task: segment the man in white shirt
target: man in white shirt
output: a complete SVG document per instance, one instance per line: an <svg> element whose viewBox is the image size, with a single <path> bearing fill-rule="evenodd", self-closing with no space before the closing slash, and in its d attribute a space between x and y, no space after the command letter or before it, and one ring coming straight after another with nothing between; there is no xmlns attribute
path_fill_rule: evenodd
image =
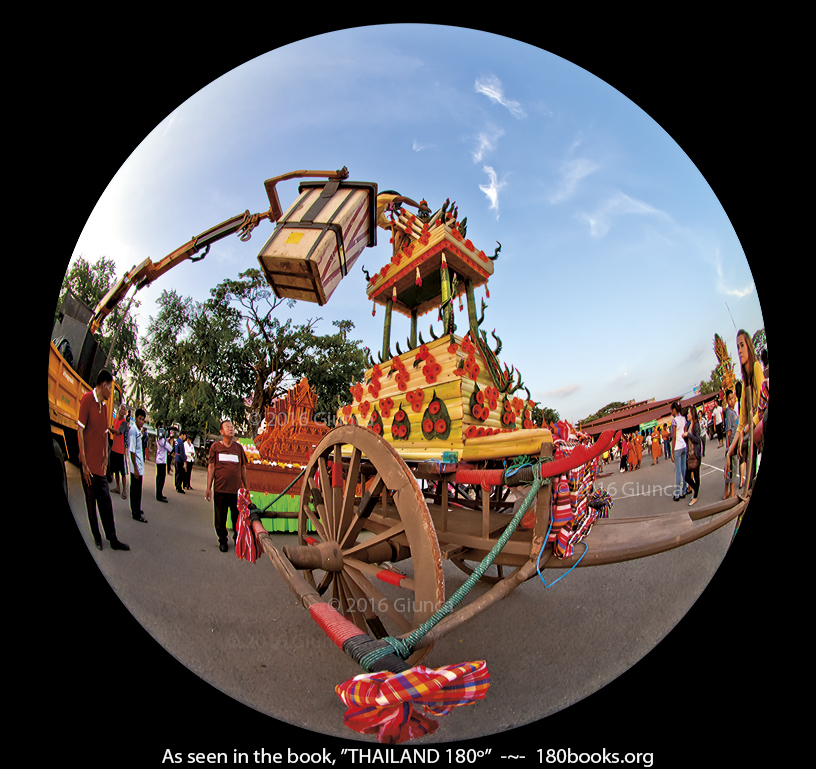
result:
<svg viewBox="0 0 816 769"><path fill-rule="evenodd" d="M688 492L688 487L685 480L686 468L686 454L687 448L683 436L686 420L682 415L679 402L674 402L671 408L673 418L671 424L672 461L675 465L676 484L675 489L674 501L684 498Z"/></svg>
<svg viewBox="0 0 816 769"><path fill-rule="evenodd" d="M185 482L184 487L188 490L193 490L191 486L191 480L192 470L195 460L195 448L189 436L186 439L184 446L186 460L185 467Z"/></svg>
<svg viewBox="0 0 816 769"><path fill-rule="evenodd" d="M718 448L723 446L724 429L723 412L722 406L718 402L713 410L714 423L718 439Z"/></svg>
<svg viewBox="0 0 816 769"><path fill-rule="evenodd" d="M167 497L163 493L164 486L167 472L168 458L173 449L172 444L168 438L163 423L160 422L157 426L156 451L156 500L162 502L168 502Z"/></svg>
<svg viewBox="0 0 816 769"><path fill-rule="evenodd" d="M144 472L144 456L142 436L142 428L145 422L146 414L144 410L140 408L135 411L135 419L129 430L128 439L128 447L131 463L131 493L130 497L131 511L133 519L140 522L148 522L143 515L141 508L142 489Z"/></svg>

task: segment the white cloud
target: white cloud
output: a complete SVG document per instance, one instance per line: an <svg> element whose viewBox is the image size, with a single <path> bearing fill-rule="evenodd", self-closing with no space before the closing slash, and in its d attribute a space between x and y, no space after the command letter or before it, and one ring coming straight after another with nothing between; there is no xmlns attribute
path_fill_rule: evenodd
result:
<svg viewBox="0 0 816 769"><path fill-rule="evenodd" d="M554 204L567 199L573 196L581 180L598 169L599 165L585 158L578 158L564 163L562 167L562 176L560 184L558 188L550 198L550 202Z"/></svg>
<svg viewBox="0 0 816 769"><path fill-rule="evenodd" d="M475 83L475 89L478 93L482 93L492 100L507 108L514 117L518 118L522 118L526 116L525 111L517 101L511 100L504 95L501 82L496 76L489 76L488 77L477 79Z"/></svg>
<svg viewBox="0 0 816 769"><path fill-rule="evenodd" d="M504 181L500 182L494 169L489 166L484 166L483 169L489 176L489 184L485 185L480 185L480 189L488 198L491 202L490 209L494 209L498 210L498 193L505 185Z"/></svg>
<svg viewBox="0 0 816 769"><path fill-rule="evenodd" d="M721 255L718 248L715 252L715 266L717 277L717 290L721 293L742 298L753 292L755 287L753 281L742 288L738 288L727 284L724 274Z"/></svg>
<svg viewBox="0 0 816 769"><path fill-rule="evenodd" d="M479 133L476 138L476 147L473 153L473 162L476 163L482 160L486 152L492 151L496 149L498 139L506 132L502 129L494 129L488 132L484 131Z"/></svg>
<svg viewBox="0 0 816 769"><path fill-rule="evenodd" d="M578 215L589 224L592 237L601 238L610 230L613 217L626 214L645 214L666 217L665 213L643 202L630 197L624 193L619 192L605 201L595 212L584 212Z"/></svg>
<svg viewBox="0 0 816 769"><path fill-rule="evenodd" d="M412 149L417 152L435 146L430 144L422 144L415 140L413 142Z"/></svg>

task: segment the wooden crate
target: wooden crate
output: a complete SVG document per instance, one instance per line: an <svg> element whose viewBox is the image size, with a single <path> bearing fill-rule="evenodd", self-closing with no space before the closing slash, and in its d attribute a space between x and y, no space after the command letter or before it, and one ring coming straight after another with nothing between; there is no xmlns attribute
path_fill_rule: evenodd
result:
<svg viewBox="0 0 816 769"><path fill-rule="evenodd" d="M375 220L377 183L340 181L311 181L300 183L298 198L278 223L277 227L260 252L258 259L267 280L277 297L325 304L366 246L376 246L376 231Z"/></svg>

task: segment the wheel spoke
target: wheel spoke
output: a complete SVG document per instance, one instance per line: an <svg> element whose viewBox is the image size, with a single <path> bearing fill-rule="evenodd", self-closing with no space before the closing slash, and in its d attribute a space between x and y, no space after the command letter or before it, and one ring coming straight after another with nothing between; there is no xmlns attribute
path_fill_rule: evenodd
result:
<svg viewBox="0 0 816 769"><path fill-rule="evenodd" d="M332 488L330 483L328 470L325 456L319 456L318 462L319 481L324 510L323 519L325 522L325 529L329 539L332 539L336 533L335 527L334 512L331 508L333 503Z"/></svg>
<svg viewBox="0 0 816 769"><path fill-rule="evenodd" d="M367 576L376 578L383 570L379 565L366 563L362 561L349 557L344 557L344 563L353 568L361 572ZM414 592L416 588L415 580L410 577L405 576L399 580L399 587Z"/></svg>
<svg viewBox="0 0 816 769"><path fill-rule="evenodd" d="M355 578L349 571L344 574L344 584L351 606L352 616L357 616L354 620L358 627L367 632L370 624L374 625L378 621L378 616L374 609L373 604L365 592L356 582Z"/></svg>
<svg viewBox="0 0 816 769"><path fill-rule="evenodd" d="M333 451L331 479L332 487L332 522L331 526L333 538L337 540L341 531L342 517L343 483L342 460L342 445L336 444Z"/></svg>
<svg viewBox="0 0 816 769"><path fill-rule="evenodd" d="M366 597L376 609L378 614L387 616L396 626L398 633L408 633L411 629L411 625L407 618L396 608L394 602L383 595L362 573L351 567L347 567L346 572L351 580L363 591ZM406 605L413 605L413 599L406 599Z"/></svg>
<svg viewBox="0 0 816 769"><path fill-rule="evenodd" d="M350 460L345 482L345 488L338 530L338 542L344 542L354 519L357 486L360 482L362 453L358 448L354 447L352 455Z"/></svg>
<svg viewBox="0 0 816 769"><path fill-rule="evenodd" d="M302 500L301 509L311 522L319 536L324 542L329 540L323 524L325 518L325 514L321 514L321 507L324 511L325 509L322 503L314 502L315 510L309 508L308 500ZM308 481L308 487L311 492L311 496L312 500L323 498L319 491L315 486L314 479L310 477ZM305 531L305 525L301 534L301 539Z"/></svg>
<svg viewBox="0 0 816 769"><path fill-rule="evenodd" d="M358 506L353 520L340 541L341 549L354 544L359 534L362 530L380 495L384 488L384 482L380 473L377 473L367 492L364 493Z"/></svg>
<svg viewBox="0 0 816 769"><path fill-rule="evenodd" d="M405 524L400 521L393 526L372 537L367 539L363 542L357 544L346 550L343 550L343 556L350 556L381 542L389 540L399 534L405 533Z"/></svg>

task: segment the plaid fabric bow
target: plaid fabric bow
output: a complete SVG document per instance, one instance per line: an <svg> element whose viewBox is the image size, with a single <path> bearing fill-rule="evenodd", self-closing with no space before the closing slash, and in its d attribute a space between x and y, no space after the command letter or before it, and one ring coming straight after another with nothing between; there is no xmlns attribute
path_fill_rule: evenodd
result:
<svg viewBox="0 0 816 769"><path fill-rule="evenodd" d="M238 558L254 563L261 554L261 549L254 532L249 518L250 494L246 488L240 488L238 494L238 507L239 515L236 528L236 554Z"/></svg>
<svg viewBox="0 0 816 769"><path fill-rule="evenodd" d="M476 700L484 698L490 685L490 679L485 661L475 661L434 669L418 666L397 674L382 672L360 675L336 687L336 692L348 709L344 716L344 722L350 728L360 733L369 734L376 732L379 742L393 744L417 738L435 731L438 727L437 722L421 714L415 706L422 705L426 714L437 716L447 715L453 707L471 704Z"/></svg>

